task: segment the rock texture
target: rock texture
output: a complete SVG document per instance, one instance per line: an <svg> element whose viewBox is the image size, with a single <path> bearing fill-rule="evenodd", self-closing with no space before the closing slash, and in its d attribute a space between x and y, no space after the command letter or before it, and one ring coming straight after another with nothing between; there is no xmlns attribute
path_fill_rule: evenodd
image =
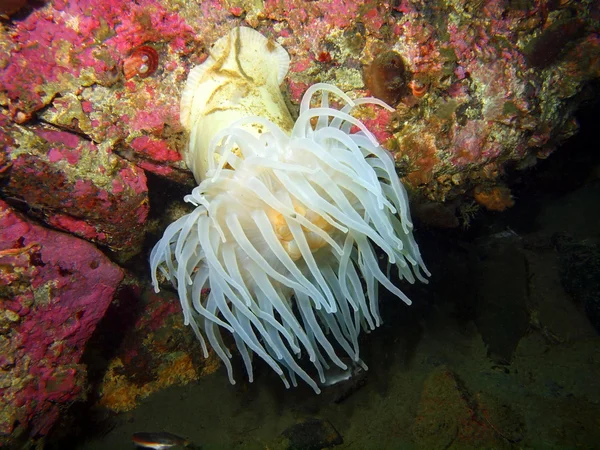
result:
<svg viewBox="0 0 600 450"><path fill-rule="evenodd" d="M123 272L90 243L66 234L48 230L23 218L5 203L0 200L0 336L0 445L15 444L15 440L46 435L57 419L61 407L85 396L86 367L79 363L86 343L106 311L123 276Z"/></svg>

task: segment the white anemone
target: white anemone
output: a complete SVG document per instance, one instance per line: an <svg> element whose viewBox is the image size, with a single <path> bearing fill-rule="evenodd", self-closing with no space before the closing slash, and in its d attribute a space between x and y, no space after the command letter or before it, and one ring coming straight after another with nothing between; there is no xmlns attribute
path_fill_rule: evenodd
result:
<svg viewBox="0 0 600 450"><path fill-rule="evenodd" d="M330 364L347 367L340 355L347 355L360 366L358 339L361 329L373 329L381 324L378 305L379 283L407 304L411 302L380 268L378 253L387 255L388 267L395 266L401 279L426 281L427 272L413 236L406 191L396 175L394 161L362 123L351 115L355 107L369 102L390 108L375 98L353 100L331 84L316 84L308 89L302 100L298 119L293 124L277 87L288 69L271 75L264 61L254 61L260 53L248 44L252 38L266 49L265 56L287 64L285 51L253 30L239 27L216 43L208 60L192 72L182 98L182 122L191 134L185 158L200 184L184 199L196 208L170 225L150 255L153 285L158 292L157 269L177 288L186 324L191 325L208 356L206 340L226 365L230 381L234 383L229 351L220 333L230 332L244 361L250 382L253 378L252 354L257 354L278 373L287 387L300 377L318 393L320 389L314 375L324 384ZM340 109L330 106L330 93L346 104ZM232 98L236 88L241 95ZM312 98L319 94L315 107ZM217 94L227 91L225 99ZM205 92L207 84L214 92Z"/></svg>

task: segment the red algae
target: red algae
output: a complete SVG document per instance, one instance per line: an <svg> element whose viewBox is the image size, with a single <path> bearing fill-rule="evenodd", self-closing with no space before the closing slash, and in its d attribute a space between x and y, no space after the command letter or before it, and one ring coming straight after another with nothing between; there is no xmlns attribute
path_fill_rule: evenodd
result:
<svg viewBox="0 0 600 450"><path fill-rule="evenodd" d="M67 231L73 234L89 240L94 240L100 243L105 240L105 234L103 239L99 238L104 233L99 233L94 226L91 225L82 220L59 214L55 214L53 215L48 215L46 218L48 224L62 230Z"/></svg>
<svg viewBox="0 0 600 450"><path fill-rule="evenodd" d="M39 135L50 143L63 145L67 147L74 148L79 144L79 137L76 135L71 133L59 131L45 130L40 130Z"/></svg>
<svg viewBox="0 0 600 450"><path fill-rule="evenodd" d="M373 134L380 144L384 144L392 136L389 127L390 119L393 113L378 106L367 106L363 108L368 111L361 118L361 120L365 125Z"/></svg>
<svg viewBox="0 0 600 450"><path fill-rule="evenodd" d="M470 121L463 127L457 127L454 142L454 153L452 159L453 165L461 167L478 162L484 147L486 144L487 136L484 131L487 127L483 121Z"/></svg>
<svg viewBox="0 0 600 450"><path fill-rule="evenodd" d="M146 161L139 161L135 164L139 167L149 172L166 177L170 177L174 172L173 168L166 165L157 164Z"/></svg>

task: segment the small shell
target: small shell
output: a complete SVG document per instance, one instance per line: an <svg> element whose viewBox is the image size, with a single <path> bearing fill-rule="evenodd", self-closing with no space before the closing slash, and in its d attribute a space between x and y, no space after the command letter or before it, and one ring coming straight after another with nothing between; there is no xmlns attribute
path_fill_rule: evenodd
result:
<svg viewBox="0 0 600 450"><path fill-rule="evenodd" d="M141 78L145 78L153 74L156 70L158 66L158 61L159 57L157 51L153 48L149 46L141 46L131 52L131 54L123 61L123 71L126 79L128 80L137 75Z"/></svg>

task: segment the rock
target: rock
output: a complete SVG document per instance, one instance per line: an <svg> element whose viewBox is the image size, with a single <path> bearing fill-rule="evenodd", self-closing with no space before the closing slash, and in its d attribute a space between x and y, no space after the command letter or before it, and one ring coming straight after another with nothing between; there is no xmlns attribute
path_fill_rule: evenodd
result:
<svg viewBox="0 0 600 450"><path fill-rule="evenodd" d="M196 338L184 324L177 296L165 289L157 295L149 285L142 286L129 284L130 293L129 298L111 305L101 325L102 332L95 336L93 344L95 349L110 349L110 359L106 360L103 355L97 355L99 366L96 370L102 377L93 388L94 394L98 394L97 405L115 412L129 411L138 406L139 401L158 391L173 385L187 384L215 371L220 367L220 360L211 349L208 359L203 357L202 350Z"/></svg>
<svg viewBox="0 0 600 450"><path fill-rule="evenodd" d="M488 356L500 364L508 364L520 340L526 332L529 326L529 318L527 306L528 294L528 269L522 249L522 244L518 236L510 232L501 232L479 242L478 247L479 258L472 265L478 292L477 298L475 323L482 337L488 348Z"/></svg>
<svg viewBox="0 0 600 450"><path fill-rule="evenodd" d="M131 254L139 252L144 238L145 224L148 213L148 195L144 171L114 153L105 145L97 145L74 133L38 126L33 126L27 129L12 127L13 142L7 144L5 181L2 191L14 205L23 205L29 214L51 226L107 247L114 251L125 250Z"/></svg>
<svg viewBox="0 0 600 450"><path fill-rule="evenodd" d="M184 63L193 64L196 57L189 58L191 53L204 51L199 37L178 12L181 8L167 5L157 0L142 0L139 4L121 0L110 0L101 4L88 0L73 2L55 0L38 6L26 16L7 25L11 29L0 37L0 46L3 50L0 60L0 105L5 108L5 116L27 128L37 118L64 131L70 131L100 144L111 146L144 169L179 180L189 179L178 151L183 145L178 111L180 90L186 70ZM133 52L142 45L152 46L159 56L157 71L149 77L124 80L123 65ZM224 8L215 8L205 10L207 25L214 26L211 16Z"/></svg>
<svg viewBox="0 0 600 450"><path fill-rule="evenodd" d="M8 120L27 127L39 120L107 146L142 169L181 183L193 183L179 154L187 140L179 121L179 98L188 72L207 57L207 48L235 25L250 26L283 45L292 57L290 71L283 87L294 109L307 87L317 82L334 83L353 98L365 95L364 71L387 49L393 48L404 61L403 80L408 82L393 113L378 107L363 106L355 113L393 154L403 179L432 202L441 203L473 197L494 211L512 205L512 197L502 182L505 167L527 167L546 157L578 129L574 112L593 90L589 88L600 76L600 42L594 32L598 27L598 6L593 2L569 2L552 11L552 20L523 6L501 1L471 8L454 8L451 3L387 2L285 0L261 2L180 2L110 0L106 2L53 0L36 6L28 15L10 21L0 39L0 106ZM141 46L150 47L158 54L157 70L147 77L133 76L126 80L122 68Z"/></svg>
<svg viewBox="0 0 600 450"><path fill-rule="evenodd" d="M432 371L425 381L412 431L417 448L431 450L443 449L492 448L496 449L509 448L508 444L485 422L476 400L461 383L453 372L443 365Z"/></svg>
<svg viewBox="0 0 600 450"><path fill-rule="evenodd" d="M85 346L108 307L123 277L123 272L91 244L80 239L33 224L22 217L5 203L0 200L0 297L4 300L0 304L0 415L0 446L10 445L46 435L57 420L61 408L85 397L86 367L79 362Z"/></svg>
<svg viewBox="0 0 600 450"><path fill-rule="evenodd" d="M579 303L583 306L586 315L595 330L600 334L600 245L589 240L577 241L565 235L557 235L555 239L556 245L559 255L561 281L566 291Z"/></svg>
<svg viewBox="0 0 600 450"><path fill-rule="evenodd" d="M332 447L343 443L342 437L329 421L321 419L308 419L287 428L282 434L282 441L274 448L290 450L319 450Z"/></svg>

